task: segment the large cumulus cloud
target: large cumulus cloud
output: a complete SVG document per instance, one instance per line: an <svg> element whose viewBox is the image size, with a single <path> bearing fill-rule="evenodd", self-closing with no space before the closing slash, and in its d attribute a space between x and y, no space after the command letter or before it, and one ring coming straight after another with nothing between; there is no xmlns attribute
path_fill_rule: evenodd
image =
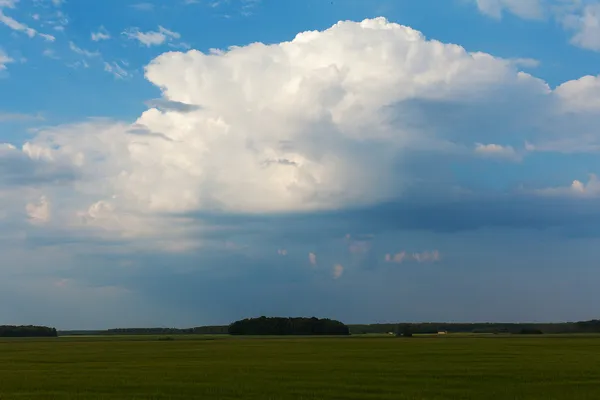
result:
<svg viewBox="0 0 600 400"><path fill-rule="evenodd" d="M447 172L454 162L470 158L484 164L488 158L519 162L532 151L592 151L598 139L594 127L600 120L600 77L586 77L553 89L537 77L521 72L513 61L425 38L420 32L379 18L360 22L341 22L322 32L303 32L288 42L269 45L258 43L205 53L197 51L163 53L146 67L146 78L161 89L164 99L154 102L134 123L97 119L43 130L19 149L5 144L0 155L0 168L15 162L26 165L36 179L26 176L27 192L5 201L7 206L36 221L36 229L86 230L129 238L154 236L184 238L192 232L216 228L196 225L192 213L207 212L262 214L327 211L368 206L419 195L443 199L466 193ZM13 182L2 182L3 193L14 193L25 190ZM538 187L531 196L547 196ZM180 239L177 248L187 248Z"/></svg>

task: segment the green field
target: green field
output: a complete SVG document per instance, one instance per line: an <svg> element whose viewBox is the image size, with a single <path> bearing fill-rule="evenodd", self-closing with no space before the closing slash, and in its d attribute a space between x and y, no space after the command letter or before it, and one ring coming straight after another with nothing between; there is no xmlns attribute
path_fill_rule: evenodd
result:
<svg viewBox="0 0 600 400"><path fill-rule="evenodd" d="M476 337L452 335L446 337L395 338L391 337L307 338L266 338L191 337L177 336L170 342L153 337L63 337L51 339L0 339L0 399L283 399L570 399L600 399L600 337L586 336L542 337Z"/></svg>

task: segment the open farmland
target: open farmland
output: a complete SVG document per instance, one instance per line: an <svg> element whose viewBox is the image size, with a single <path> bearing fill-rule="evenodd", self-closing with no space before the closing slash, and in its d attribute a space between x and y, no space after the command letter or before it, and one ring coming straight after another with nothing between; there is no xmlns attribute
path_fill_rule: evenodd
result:
<svg viewBox="0 0 600 400"><path fill-rule="evenodd" d="M49 339L4 339L0 341L0 399L9 399L329 399L596 399L600 398L600 337L588 336L504 336L473 337L464 335L443 337L394 338L390 337L308 338L240 338L201 336L178 336L166 341L153 336L105 337L64 337Z"/></svg>

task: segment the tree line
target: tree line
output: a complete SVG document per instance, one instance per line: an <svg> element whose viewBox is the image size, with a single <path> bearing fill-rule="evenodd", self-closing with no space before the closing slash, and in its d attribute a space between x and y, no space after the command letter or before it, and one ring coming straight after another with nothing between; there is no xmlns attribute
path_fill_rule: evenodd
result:
<svg viewBox="0 0 600 400"><path fill-rule="evenodd" d="M439 332L458 333L501 334L537 334L541 333L552 334L593 333L600 333L600 320L591 320L587 321L558 323L422 323L380 324L348 325L352 334L395 333L399 331L409 330L412 334L434 334Z"/></svg>
<svg viewBox="0 0 600 400"><path fill-rule="evenodd" d="M228 333L232 335L350 335L349 327L337 320L300 317L293 318L269 317L263 316L259 318L249 318L233 322L228 329Z"/></svg>
<svg viewBox="0 0 600 400"><path fill-rule="evenodd" d="M201 327L185 328L166 328L162 327L154 328L121 328L111 329L104 331L95 331L95 334L118 335L178 335L185 334L183 335L198 334L228 334L228 326L199 326ZM85 335L85 332L81 333Z"/></svg>
<svg viewBox="0 0 600 400"><path fill-rule="evenodd" d="M587 321L558 323L408 323L411 332L415 334L435 334L441 331L452 333L524 334L531 333L559 334L580 333L600 333L600 320L591 320ZM261 322L247 322L254 319L248 319L235 322L229 325L202 326L190 328L166 328L162 327L148 328L125 328L96 331L59 331L59 335L148 335L208 334L212 335L223 334L230 334L232 326L236 328L242 326L246 330L253 326L257 326ZM312 320L308 323L293 323L291 327L285 328L286 324L290 324L289 318L276 318L267 324L270 331L300 331L299 335L313 334L311 326L317 326L316 331L320 329L314 322L315 318L295 318L299 320ZM377 324L355 324L345 325L340 322L335 322L349 329L349 334L398 333L399 323ZM347 334L343 327L340 334ZM262 330L266 329L264 320ZM240 321L247 321L242 325ZM402 327L408 324L403 323Z"/></svg>
<svg viewBox="0 0 600 400"><path fill-rule="evenodd" d="M54 337L58 336L55 328L53 328L42 326L32 326L34 325L24 326L4 325L0 327L0 337Z"/></svg>

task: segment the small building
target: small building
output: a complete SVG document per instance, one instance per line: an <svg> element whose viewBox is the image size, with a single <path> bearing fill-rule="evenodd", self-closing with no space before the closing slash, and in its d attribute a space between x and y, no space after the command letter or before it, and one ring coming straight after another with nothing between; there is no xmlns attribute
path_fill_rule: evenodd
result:
<svg viewBox="0 0 600 400"><path fill-rule="evenodd" d="M440 331L439 330L438 335L445 335L449 332L445 331Z"/></svg>

